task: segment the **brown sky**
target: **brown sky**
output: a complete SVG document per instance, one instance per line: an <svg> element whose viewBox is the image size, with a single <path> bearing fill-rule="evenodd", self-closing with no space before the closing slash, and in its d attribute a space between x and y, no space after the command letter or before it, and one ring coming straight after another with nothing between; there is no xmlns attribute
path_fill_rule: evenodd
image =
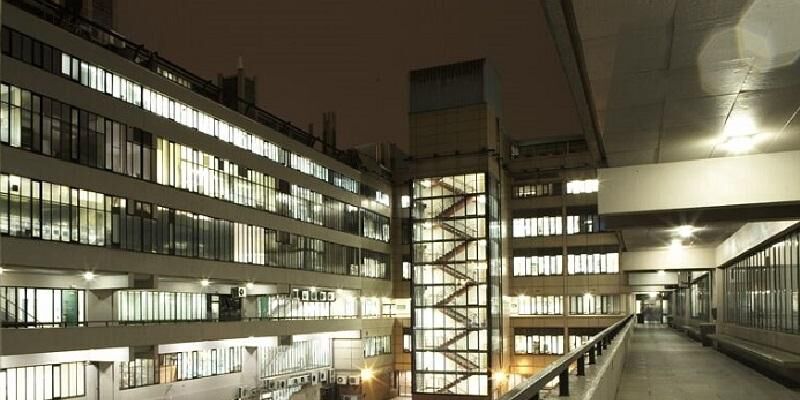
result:
<svg viewBox="0 0 800 400"><path fill-rule="evenodd" d="M571 98L539 2L530 0L489 1L453 0L342 1L328 0L303 1L241 0L220 1L202 0L117 0L116 5L117 30L203 77L216 80L216 72L234 70L239 56L243 57L246 72L257 76L258 104L264 108L304 128L313 122L319 135L323 111L335 111L337 115L340 148L374 141L391 141L407 148L408 71L417 68L485 57L491 60L501 76L506 127L516 139L580 134L579 127Z"/></svg>

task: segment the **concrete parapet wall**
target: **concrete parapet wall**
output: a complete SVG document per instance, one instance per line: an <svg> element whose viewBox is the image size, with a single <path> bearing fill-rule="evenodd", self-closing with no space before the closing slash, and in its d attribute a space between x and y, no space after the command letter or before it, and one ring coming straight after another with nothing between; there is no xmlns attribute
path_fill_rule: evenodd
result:
<svg viewBox="0 0 800 400"><path fill-rule="evenodd" d="M618 335L597 359L597 364L591 366L587 365L585 376L581 377L573 375L570 376L570 397L559 397L558 388L553 389L545 398L552 399L609 400L614 400L620 383L627 356L630 348L634 325L631 321Z"/></svg>

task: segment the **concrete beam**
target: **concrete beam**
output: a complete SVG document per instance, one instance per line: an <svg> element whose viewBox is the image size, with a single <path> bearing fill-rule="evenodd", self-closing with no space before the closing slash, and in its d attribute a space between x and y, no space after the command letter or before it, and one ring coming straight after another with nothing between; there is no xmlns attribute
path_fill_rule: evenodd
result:
<svg viewBox="0 0 800 400"><path fill-rule="evenodd" d="M717 265L721 265L770 238L776 235L800 222L800 220L792 220L788 221L779 221L752 223L745 224L736 232L720 244L717 248L715 254Z"/></svg>
<svg viewBox="0 0 800 400"><path fill-rule="evenodd" d="M640 226L651 216L656 225L677 223L669 216L694 212L693 217L706 221L779 219L797 215L800 208L800 187L797 183L797 178L800 174L800 151L705 159L681 162L637 165L598 170L600 188L598 198L598 210L607 220L607 225L624 226L626 216L637 218Z"/></svg>
<svg viewBox="0 0 800 400"><path fill-rule="evenodd" d="M692 248L666 249L646 250L642 251L624 252L620 254L620 271L634 271L682 270L691 269L711 269L716 267L716 249L713 247L694 247Z"/></svg>
<svg viewBox="0 0 800 400"><path fill-rule="evenodd" d="M640 272L627 274L629 286L632 286L632 291L641 290L639 286L647 286L654 285L658 286L669 285L676 285L679 283L677 271L664 271L663 273L655 272Z"/></svg>
<svg viewBox="0 0 800 400"><path fill-rule="evenodd" d="M596 163L605 165L605 150L595 117L596 113L592 102L591 89L588 83L582 47L574 13L569 2L562 2L558 0L545 0L542 4L552 37L557 49L563 70L567 78L583 133L590 151Z"/></svg>

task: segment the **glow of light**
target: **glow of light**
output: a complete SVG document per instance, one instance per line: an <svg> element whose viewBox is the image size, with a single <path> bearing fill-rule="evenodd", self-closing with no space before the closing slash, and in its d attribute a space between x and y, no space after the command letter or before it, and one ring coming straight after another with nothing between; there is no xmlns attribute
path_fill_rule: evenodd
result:
<svg viewBox="0 0 800 400"><path fill-rule="evenodd" d="M362 382L367 382L371 381L374 377L374 372L371 368L367 367L360 370L360 374Z"/></svg>
<svg viewBox="0 0 800 400"><path fill-rule="evenodd" d="M91 281L95 278L95 274L91 271L87 271L82 274L84 280L89 281Z"/></svg>
<svg viewBox="0 0 800 400"><path fill-rule="evenodd" d="M656 299L658 295L658 293L656 292L650 292L649 295L650 299Z"/></svg>
<svg viewBox="0 0 800 400"><path fill-rule="evenodd" d="M675 230L678 235L682 238L686 239L691 238L696 229L694 226L690 225L681 225Z"/></svg>
<svg viewBox="0 0 800 400"><path fill-rule="evenodd" d="M731 153L737 154L744 153L748 152L754 147L756 139L755 135L750 135L748 136L741 136L729 137L725 138L721 145L726 150Z"/></svg>
<svg viewBox="0 0 800 400"><path fill-rule="evenodd" d="M254 287L254 283L252 282L247 282L246 285L246 287L248 290L252 290Z"/></svg>
<svg viewBox="0 0 800 400"><path fill-rule="evenodd" d="M428 188L431 187L432 184L430 180L428 179L424 179L420 181L420 183L421 185Z"/></svg>
<svg viewBox="0 0 800 400"><path fill-rule="evenodd" d="M721 147L731 153L743 153L752 149L758 138L758 132L753 117L746 115L741 115L737 116L730 116L726 122L723 131L723 135L721 139Z"/></svg>
<svg viewBox="0 0 800 400"><path fill-rule="evenodd" d="M205 287L209 286L210 282L208 279L202 279L200 283L201 285L201 286Z"/></svg>
<svg viewBox="0 0 800 400"><path fill-rule="evenodd" d="M498 371L493 374L493 381L496 383L502 383L506 381L507 377L506 373L503 371Z"/></svg>
<svg viewBox="0 0 800 400"><path fill-rule="evenodd" d="M673 249L678 249L682 248L682 240L680 239L675 238L671 240L670 247Z"/></svg>
<svg viewBox="0 0 800 400"><path fill-rule="evenodd" d="M583 296L587 298L590 298L592 296L590 292L585 292Z"/></svg>
<svg viewBox="0 0 800 400"><path fill-rule="evenodd" d="M0 267L0 275L2 275L5 270L4 269Z"/></svg>
<svg viewBox="0 0 800 400"><path fill-rule="evenodd" d="M730 116L726 121L723 133L725 137L734 137L749 136L757 133L755 123L752 117L744 115L739 116Z"/></svg>
<svg viewBox="0 0 800 400"><path fill-rule="evenodd" d="M660 277L661 276L665 275L665 271L663 270L658 270L657 273Z"/></svg>

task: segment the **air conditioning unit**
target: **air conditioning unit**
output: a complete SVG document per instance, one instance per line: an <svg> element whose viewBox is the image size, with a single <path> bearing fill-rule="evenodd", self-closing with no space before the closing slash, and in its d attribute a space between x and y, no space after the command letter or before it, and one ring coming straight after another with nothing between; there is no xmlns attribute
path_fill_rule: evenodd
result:
<svg viewBox="0 0 800 400"><path fill-rule="evenodd" d="M313 384L317 383L318 379L318 375L316 374L312 374L311 377L311 383Z"/></svg>
<svg viewBox="0 0 800 400"><path fill-rule="evenodd" d="M287 384L288 383L284 380L279 380L278 383L277 387L278 389L282 389L286 388Z"/></svg>
<svg viewBox="0 0 800 400"><path fill-rule="evenodd" d="M319 382L327 382L328 380L328 376L327 371L322 371L320 372L319 373Z"/></svg>
<svg viewBox="0 0 800 400"><path fill-rule="evenodd" d="M349 376L348 379L348 384L351 385L360 385L361 383L361 378L359 375L355 375L353 376Z"/></svg>
<svg viewBox="0 0 800 400"><path fill-rule="evenodd" d="M293 377L291 380L291 384L292 386L296 386L299 385L300 381L299 377Z"/></svg>
<svg viewBox="0 0 800 400"><path fill-rule="evenodd" d="M347 383L347 376L338 375L336 378L336 383L340 385L346 385Z"/></svg>

